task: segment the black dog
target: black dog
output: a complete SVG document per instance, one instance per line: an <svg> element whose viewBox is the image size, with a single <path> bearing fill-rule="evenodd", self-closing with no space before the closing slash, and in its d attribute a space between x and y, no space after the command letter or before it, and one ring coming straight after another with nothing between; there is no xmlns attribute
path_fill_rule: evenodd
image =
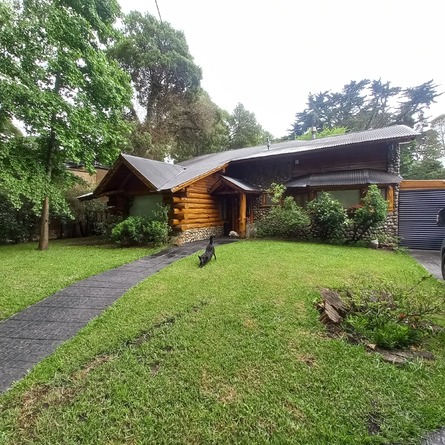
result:
<svg viewBox="0 0 445 445"><path fill-rule="evenodd" d="M199 267L203 267L204 266L211 260L212 256L214 256L216 261L216 256L214 247L213 242L213 236L211 236L210 239L209 243L206 247L206 249L204 253L200 256L198 256L200 261Z"/></svg>

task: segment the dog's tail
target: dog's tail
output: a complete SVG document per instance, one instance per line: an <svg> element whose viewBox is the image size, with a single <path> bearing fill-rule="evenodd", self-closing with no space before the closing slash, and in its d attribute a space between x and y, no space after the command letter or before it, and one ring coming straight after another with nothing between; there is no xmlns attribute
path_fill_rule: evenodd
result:
<svg viewBox="0 0 445 445"><path fill-rule="evenodd" d="M209 244L212 245L213 243L213 236L210 236L210 239Z"/></svg>

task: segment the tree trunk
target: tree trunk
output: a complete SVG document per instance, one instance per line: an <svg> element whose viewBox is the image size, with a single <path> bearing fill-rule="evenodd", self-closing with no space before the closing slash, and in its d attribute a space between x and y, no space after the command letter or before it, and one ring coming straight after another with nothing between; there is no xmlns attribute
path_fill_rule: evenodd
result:
<svg viewBox="0 0 445 445"><path fill-rule="evenodd" d="M38 250L47 250L49 246L49 204L50 200L49 196L49 192L47 189L46 195L43 200L40 222L40 236ZM51 120L51 128L47 144L46 174L48 183L50 185L52 178L52 166L54 153L56 149L56 135L55 131L56 113L53 113ZM54 92L58 95L61 87L60 80L60 75L58 74L55 80Z"/></svg>
<svg viewBox="0 0 445 445"><path fill-rule="evenodd" d="M46 196L43 201L41 216L40 221L40 236L38 250L47 250L49 246L49 198L50 197Z"/></svg>

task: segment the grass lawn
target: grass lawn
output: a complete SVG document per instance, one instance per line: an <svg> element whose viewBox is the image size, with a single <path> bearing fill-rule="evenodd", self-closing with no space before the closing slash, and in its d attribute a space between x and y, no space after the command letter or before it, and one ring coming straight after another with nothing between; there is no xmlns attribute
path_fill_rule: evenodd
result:
<svg viewBox="0 0 445 445"><path fill-rule="evenodd" d="M336 287L365 280L401 281L410 287L426 272L407 255L368 249L268 241L246 241L216 247L217 260L199 270L196 255L180 260L135 287L51 356L35 367L28 376L0 398L0 444L382 444L416 444L423 433L445 425L445 334L441 333L430 339L426 347L436 355L437 361L414 363L396 367L365 351L364 347L328 337L313 305L320 287ZM425 286L445 288L438 280L426 280Z"/></svg>
<svg viewBox="0 0 445 445"><path fill-rule="evenodd" d="M76 239L51 241L49 251L38 251L36 242L16 245L0 246L0 320L6 318L32 304L73 283L87 277L121 265L151 253L153 249L142 248L120 249L110 245L101 243L97 238Z"/></svg>

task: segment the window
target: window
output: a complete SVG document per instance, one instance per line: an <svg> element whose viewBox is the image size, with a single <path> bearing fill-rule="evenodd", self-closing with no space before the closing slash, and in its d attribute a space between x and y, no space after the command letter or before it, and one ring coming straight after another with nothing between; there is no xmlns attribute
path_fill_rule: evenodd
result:
<svg viewBox="0 0 445 445"><path fill-rule="evenodd" d="M269 193L264 193L262 196L262 206L273 206L277 205L273 202L272 201L272 195L268 194Z"/></svg>
<svg viewBox="0 0 445 445"><path fill-rule="evenodd" d="M325 191L328 193L335 199L336 199L341 203L344 208L351 208L355 206L359 205L361 198L360 189L355 189L353 190L335 190ZM323 192L319 191L321 192L317 192L317 197Z"/></svg>
<svg viewBox="0 0 445 445"><path fill-rule="evenodd" d="M154 213L158 208L158 204L161 205L162 203L162 195L155 194L157 195L147 195L135 196L129 211L130 216L146 216L152 218L154 217Z"/></svg>

